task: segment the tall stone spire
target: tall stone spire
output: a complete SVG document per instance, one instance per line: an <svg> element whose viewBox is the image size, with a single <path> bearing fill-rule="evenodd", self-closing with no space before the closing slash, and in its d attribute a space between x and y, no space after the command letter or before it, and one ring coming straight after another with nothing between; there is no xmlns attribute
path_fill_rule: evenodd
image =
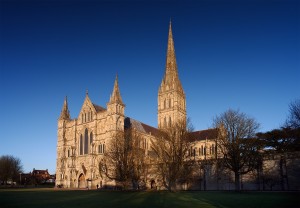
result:
<svg viewBox="0 0 300 208"><path fill-rule="evenodd" d="M172 26L171 22L170 20L169 29L168 40L167 51L166 68L166 75L172 74L175 73L174 75L177 75L177 66L175 53L174 40L173 41Z"/></svg>
<svg viewBox="0 0 300 208"><path fill-rule="evenodd" d="M171 20L169 26L168 43L167 48L166 65L164 78L162 84L163 85L168 85L170 89L171 88L176 89L182 92L183 94L183 89L181 83L179 79L177 65L175 51L173 36L172 31L172 25Z"/></svg>
<svg viewBox="0 0 300 208"><path fill-rule="evenodd" d="M66 95L64 102L62 110L60 115L59 120L70 120L70 114L68 108L67 96Z"/></svg>
<svg viewBox="0 0 300 208"><path fill-rule="evenodd" d="M119 88L118 83L118 75L116 75L116 79L115 79L113 91L110 97L110 101L108 102L113 103L118 103L123 105L123 102L121 97Z"/></svg>
<svg viewBox="0 0 300 208"><path fill-rule="evenodd" d="M162 129L171 127L174 124L180 122L186 122L186 103L185 94L181 83L179 79L178 71L177 67L175 51L173 36L172 31L172 25L170 20L169 29L168 40L166 61L166 65L164 77L159 88L158 95L158 127Z"/></svg>

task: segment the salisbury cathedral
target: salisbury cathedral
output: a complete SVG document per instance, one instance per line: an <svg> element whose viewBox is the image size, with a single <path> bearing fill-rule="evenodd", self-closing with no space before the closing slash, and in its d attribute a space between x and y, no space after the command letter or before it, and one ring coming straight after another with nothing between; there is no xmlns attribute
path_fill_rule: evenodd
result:
<svg viewBox="0 0 300 208"><path fill-rule="evenodd" d="M158 122L158 128L153 127L136 120L128 117L124 114L125 106L122 100L117 75L115 80L110 98L105 108L93 103L90 99L87 91L87 93L81 109L78 118L71 119L68 107L67 99L65 99L58 123L57 159L56 170L56 184L66 187L77 188L81 188L101 186L105 186L109 180L99 174L99 160L103 157L107 147L111 138L116 132L124 129L129 126L133 127L142 135L143 145L147 156L151 151L151 144L150 140L155 134L160 129L166 128L179 121L186 120L186 104L185 93L179 78L176 61L174 44L171 25L170 23L169 30L166 61L165 73L158 92L158 112L157 116ZM205 131L193 132L199 137L199 141L203 140L207 146L212 144L208 144L208 136L212 135L209 129ZM201 150L201 142L199 142L199 154ZM214 147L210 148L213 152ZM149 187L151 184L145 184Z"/></svg>
<svg viewBox="0 0 300 208"><path fill-rule="evenodd" d="M68 188L82 188L111 187L116 185L116 181L112 180L101 173L99 165L104 158L109 147L113 137L119 132L124 132L127 128L132 128L140 135L139 140L139 144L143 151L143 155L151 159L153 155L153 147L151 142L159 132L170 127L174 124L187 121L186 104L186 99L184 90L180 81L177 67L171 23L170 22L169 29L166 60L165 73L158 91L157 122L158 120L157 128L148 125L133 118L128 117L124 114L126 105L123 102L118 81L118 75L115 79L111 95L106 105L106 108L93 103L86 91L86 96L77 118L71 118L69 112L67 98L64 101L63 107L58 122L57 156L56 167L56 185ZM181 183L180 189L195 189L206 190L211 189L215 190L219 189L226 190L234 189L234 182L232 174L224 169L216 169L216 165L209 162L218 157L218 152L216 146L216 142L218 135L217 129L206 129L206 130L190 132L194 139L191 143L191 148L188 152L189 156L193 156L196 161L205 161L205 163L197 163L201 165L195 168L200 170L195 172L192 183ZM144 188L163 188L161 181L155 171L150 171L144 178ZM256 189L255 181L251 173L244 176L241 182L246 189ZM272 158L265 163L275 168L278 163ZM246 184L246 180L255 182Z"/></svg>

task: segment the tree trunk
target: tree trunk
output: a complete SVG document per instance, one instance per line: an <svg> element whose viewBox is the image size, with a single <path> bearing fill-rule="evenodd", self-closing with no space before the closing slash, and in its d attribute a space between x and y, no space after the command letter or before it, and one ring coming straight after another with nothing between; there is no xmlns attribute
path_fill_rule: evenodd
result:
<svg viewBox="0 0 300 208"><path fill-rule="evenodd" d="M237 171L235 174L235 189L236 191L240 191L240 175Z"/></svg>
<svg viewBox="0 0 300 208"><path fill-rule="evenodd" d="M204 187L204 191L206 191L206 166L204 169L204 174L203 179L204 179L203 183Z"/></svg>
<svg viewBox="0 0 300 208"><path fill-rule="evenodd" d="M256 177L257 183L257 190L260 191L261 189L261 184L262 178L261 173L262 175L262 169L261 168L258 168L256 169L257 173L257 179Z"/></svg>
<svg viewBox="0 0 300 208"><path fill-rule="evenodd" d="M282 192L284 189L285 191L284 186L284 181L283 166L283 156L281 156L280 161L280 183Z"/></svg>
<svg viewBox="0 0 300 208"><path fill-rule="evenodd" d="M285 173L286 182L287 186L287 190L289 190L289 184L288 175L287 162L287 158L285 155L284 159Z"/></svg>

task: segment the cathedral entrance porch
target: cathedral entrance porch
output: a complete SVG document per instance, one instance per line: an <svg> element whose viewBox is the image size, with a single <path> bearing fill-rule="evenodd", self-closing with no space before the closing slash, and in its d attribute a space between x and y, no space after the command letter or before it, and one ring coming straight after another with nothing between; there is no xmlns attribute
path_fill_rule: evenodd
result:
<svg viewBox="0 0 300 208"><path fill-rule="evenodd" d="M85 176L84 174L80 174L79 178L78 179L78 188L86 188L87 186Z"/></svg>

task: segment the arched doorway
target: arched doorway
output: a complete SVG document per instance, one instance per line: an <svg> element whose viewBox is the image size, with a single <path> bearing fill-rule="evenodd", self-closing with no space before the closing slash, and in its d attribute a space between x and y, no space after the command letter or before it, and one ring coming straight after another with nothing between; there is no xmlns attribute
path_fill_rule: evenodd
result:
<svg viewBox="0 0 300 208"><path fill-rule="evenodd" d="M84 174L80 174L80 175L78 179L78 188L86 188L86 182Z"/></svg>
<svg viewBox="0 0 300 208"><path fill-rule="evenodd" d="M156 189L156 184L154 179L152 179L151 182L151 189Z"/></svg>

